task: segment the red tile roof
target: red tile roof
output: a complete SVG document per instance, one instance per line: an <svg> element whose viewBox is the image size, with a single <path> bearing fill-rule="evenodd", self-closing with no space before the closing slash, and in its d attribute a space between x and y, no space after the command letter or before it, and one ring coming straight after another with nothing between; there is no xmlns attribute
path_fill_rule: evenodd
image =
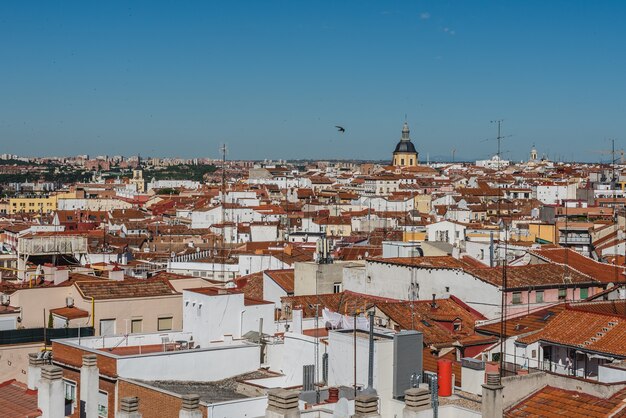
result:
<svg viewBox="0 0 626 418"><path fill-rule="evenodd" d="M540 249L531 251L531 253L545 260L565 265L565 264L572 269L587 275L601 282L606 283L626 280L624 274L625 268L598 262L590 258L586 257L571 249L557 248L550 248L548 249Z"/></svg>
<svg viewBox="0 0 626 418"><path fill-rule="evenodd" d="M507 269L507 289L522 288L527 288L531 286L543 286L578 283L581 284L597 283L597 281L589 276L572 269L566 269L564 266L555 264L533 264L524 266L509 266ZM473 268L465 269L465 271L486 282L496 286L502 286L502 280L503 272L502 268L497 267L495 268Z"/></svg>
<svg viewBox="0 0 626 418"><path fill-rule="evenodd" d="M622 358L626 358L626 317L588 312L573 309L568 307L560 313L536 335L534 339L551 343L575 347L580 350L602 353L616 356ZM519 342L525 342L523 337Z"/></svg>
<svg viewBox="0 0 626 418"><path fill-rule="evenodd" d="M505 334L508 336L514 336L532 333L542 329L560 312L567 306L564 304L560 304L535 311L529 314L508 318L506 322L506 329ZM501 322L497 321L477 327L477 331L484 334L500 336L501 332Z"/></svg>
<svg viewBox="0 0 626 418"><path fill-rule="evenodd" d="M607 301L598 300L593 302L582 302L569 305L573 309L581 310L609 315L613 315L626 316L626 304L623 300L619 300Z"/></svg>
<svg viewBox="0 0 626 418"><path fill-rule="evenodd" d="M431 301L423 301L379 302L375 305L380 311L403 329L414 329L423 333L425 345L448 346L457 341L464 341L469 345L484 344L496 342L495 338L489 337L469 338L475 337L474 326L476 320L486 319L485 317L470 309L464 304L459 303L454 299L436 299L434 308ZM459 323L461 328L457 331L453 330L453 323Z"/></svg>
<svg viewBox="0 0 626 418"><path fill-rule="evenodd" d="M365 259L369 257L377 257L382 255L382 247L378 246L362 245L351 245L353 246L339 248L337 252L335 259L339 260L350 261L360 260Z"/></svg>
<svg viewBox="0 0 626 418"><path fill-rule="evenodd" d="M64 307L60 308L51 309L50 312L54 315L56 315L70 320L75 319L88 317L90 312L74 307Z"/></svg>
<svg viewBox="0 0 626 418"><path fill-rule="evenodd" d="M348 291L344 291L339 293L314 295L289 296L281 298L283 303L293 309L302 309L304 317L315 317L315 305L319 304L319 314L321 318L322 309L327 308L335 312L343 314L352 314L358 309L363 312L378 303L383 302L398 302L398 300L374 296Z"/></svg>
<svg viewBox="0 0 626 418"><path fill-rule="evenodd" d="M523 266L508 266L507 271L507 288L526 288L530 286L545 286L576 283L597 283L597 280L574 269L566 269L563 265L555 264L534 264ZM423 268L460 269L486 282L498 287L502 285L503 270L499 267L491 268L485 266L477 268L475 262L457 259L451 256L431 256L428 257L369 258L369 262L385 263L404 266L412 266Z"/></svg>
<svg viewBox="0 0 626 418"><path fill-rule="evenodd" d="M41 416L41 412L38 408L37 397L37 391L29 390L26 385L19 383L14 379L0 383L0 418L28 418Z"/></svg>
<svg viewBox="0 0 626 418"><path fill-rule="evenodd" d="M405 257L383 258L372 258L367 260L371 262L385 263L405 266L415 266L423 268L438 268L461 269L469 266L468 264L451 256L427 256L423 257Z"/></svg>
<svg viewBox="0 0 626 418"><path fill-rule="evenodd" d="M549 386L546 386L521 402L505 411L504 416L508 418L523 417L547 417L566 416L572 418L589 418L626 417L625 401L626 397L626 388L620 391L611 397L606 399L593 396L582 392L570 391Z"/></svg>
<svg viewBox="0 0 626 418"><path fill-rule="evenodd" d="M109 280L97 282L80 282L76 283L76 287L84 297L99 300L130 298L138 298L168 296L178 294L167 280L157 279L142 280L126 279L122 281L111 281Z"/></svg>
<svg viewBox="0 0 626 418"><path fill-rule="evenodd" d="M294 269L284 269L282 270L267 270L263 272L269 277L288 294L294 294Z"/></svg>
<svg viewBox="0 0 626 418"><path fill-rule="evenodd" d="M240 277L234 280L238 290L239 289L242 290L245 296L246 297L254 299L262 299L264 294L263 277L263 272L258 272L252 274Z"/></svg>

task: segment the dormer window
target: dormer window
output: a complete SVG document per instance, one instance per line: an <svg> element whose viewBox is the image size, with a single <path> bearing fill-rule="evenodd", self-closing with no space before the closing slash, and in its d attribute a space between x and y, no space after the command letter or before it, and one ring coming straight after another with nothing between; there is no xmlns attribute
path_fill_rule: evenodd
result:
<svg viewBox="0 0 626 418"><path fill-rule="evenodd" d="M457 332L461 331L462 327L462 322L458 320L453 323L453 329L456 333Z"/></svg>

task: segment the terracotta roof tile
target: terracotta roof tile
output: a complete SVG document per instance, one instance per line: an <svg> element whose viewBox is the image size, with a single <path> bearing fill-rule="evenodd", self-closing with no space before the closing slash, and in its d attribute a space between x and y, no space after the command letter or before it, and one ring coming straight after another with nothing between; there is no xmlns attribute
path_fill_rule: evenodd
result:
<svg viewBox="0 0 626 418"><path fill-rule="evenodd" d="M408 301L394 302L377 302L376 307L384 314L403 329L413 329L423 333L425 344L442 346L451 344L457 341L466 341L467 345L474 345L480 343L496 342L493 338L481 338L473 340L469 337L475 336L474 325L476 320L486 318L462 303L458 303L456 299L448 299L436 299L434 308L431 301L416 301L412 303ZM461 328L457 331L453 331L453 323L458 323Z"/></svg>
<svg viewBox="0 0 626 418"><path fill-rule="evenodd" d="M0 383L0 417L5 418L28 418L41 416L41 412L38 410L37 395L37 391L30 390L23 384L18 382L14 379Z"/></svg>
<svg viewBox="0 0 626 418"><path fill-rule="evenodd" d="M616 356L622 358L626 358L626 317L586 312L568 307L560 313L533 338L536 340L573 347L583 351L597 352ZM519 342L525 342L523 338Z"/></svg>
<svg viewBox="0 0 626 418"><path fill-rule="evenodd" d="M512 288L526 288L530 286L541 286L576 283L593 283L598 281L589 276L572 269L565 269L563 266L554 264L534 264L523 266L509 266L507 269L507 289ZM502 268L470 268L465 271L488 283L498 286L502 285Z"/></svg>
<svg viewBox="0 0 626 418"><path fill-rule="evenodd" d="M89 312L75 307L64 307L60 308L51 309L50 312L51 313L58 316L71 320L71 319L84 318L89 316Z"/></svg>
<svg viewBox="0 0 626 418"><path fill-rule="evenodd" d="M245 296L246 297L254 299L263 299L264 292L263 279L263 272L258 272L252 274L240 277L235 280L235 283L238 289L242 290Z"/></svg>
<svg viewBox="0 0 626 418"><path fill-rule="evenodd" d="M75 283L81 294L88 298L92 297L97 300L152 297L175 295L178 294L168 281L160 279L138 280L127 279L120 281L82 282Z"/></svg>
<svg viewBox="0 0 626 418"><path fill-rule="evenodd" d="M470 266L466 263L451 256L426 256L424 257L405 257L383 258L372 258L367 261L375 262L407 266L415 266L423 268L438 268L461 269Z"/></svg>
<svg viewBox="0 0 626 418"><path fill-rule="evenodd" d="M572 418L602 418L610 416L615 417L622 417L626 416L626 412L623 408L626 397L626 388L620 391L611 397L606 399L593 396L585 393L565 390L549 386L546 386L533 394L521 402L505 411L504 416L508 418L521 417L543 417L566 416Z"/></svg>
<svg viewBox="0 0 626 418"><path fill-rule="evenodd" d="M289 294L294 294L294 269L286 269L282 270L267 270L263 272L269 277L278 285Z"/></svg>
<svg viewBox="0 0 626 418"><path fill-rule="evenodd" d="M560 312L567 306L564 304L560 304L519 316L508 318L506 322L506 336L512 336L522 335L541 330ZM486 334L500 336L501 330L501 322L498 321L476 327L478 332Z"/></svg>
<svg viewBox="0 0 626 418"><path fill-rule="evenodd" d="M531 251L531 253L545 260L548 260L554 263L565 264L572 269L589 276L604 283L622 281L624 281L624 268L605 263L601 263L584 256L573 250L561 248L550 248L548 249L540 249Z"/></svg>
<svg viewBox="0 0 626 418"><path fill-rule="evenodd" d="M284 305L288 306L292 309L302 309L304 317L315 317L315 305L319 304L319 314L321 318L322 309L325 307L335 312L343 314L352 314L358 309L364 311L376 304L382 302L398 302L398 300L374 296L348 291L344 291L339 293L314 295L289 296L281 298Z"/></svg>

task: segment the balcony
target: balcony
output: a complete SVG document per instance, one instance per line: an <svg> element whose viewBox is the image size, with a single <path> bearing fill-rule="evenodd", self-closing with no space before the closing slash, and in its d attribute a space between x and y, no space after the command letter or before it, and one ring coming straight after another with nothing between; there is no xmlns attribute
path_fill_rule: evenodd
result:
<svg viewBox="0 0 626 418"><path fill-rule="evenodd" d="M568 235L564 236L559 237L559 244L563 244L568 245L568 244L575 245L590 245L591 243L591 237L588 235Z"/></svg>

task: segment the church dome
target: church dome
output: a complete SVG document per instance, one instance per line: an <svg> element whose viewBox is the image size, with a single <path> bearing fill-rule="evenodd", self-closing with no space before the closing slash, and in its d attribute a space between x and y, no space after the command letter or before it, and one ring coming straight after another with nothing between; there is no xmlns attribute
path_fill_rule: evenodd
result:
<svg viewBox="0 0 626 418"><path fill-rule="evenodd" d="M410 132L409 127L406 121L403 126L401 139L398 143L393 153L415 153L417 152L413 144L410 139Z"/></svg>
<svg viewBox="0 0 626 418"><path fill-rule="evenodd" d="M394 153L415 153L417 152L415 147L413 143L409 141L406 141L403 140L399 141L394 151Z"/></svg>

